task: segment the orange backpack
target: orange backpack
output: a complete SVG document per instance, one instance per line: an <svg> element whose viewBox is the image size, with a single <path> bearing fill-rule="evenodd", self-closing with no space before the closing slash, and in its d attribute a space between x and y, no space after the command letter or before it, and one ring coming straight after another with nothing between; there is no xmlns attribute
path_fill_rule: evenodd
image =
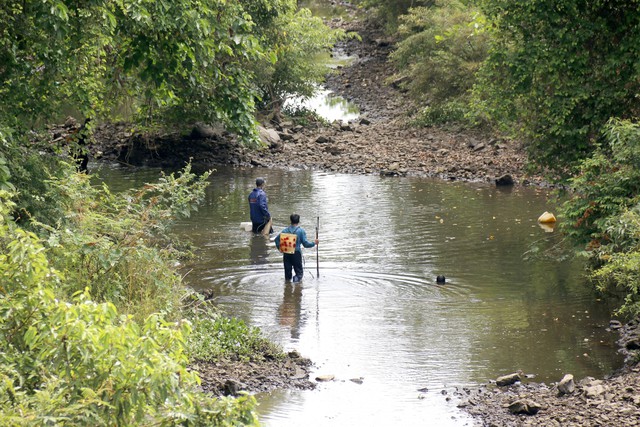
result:
<svg viewBox="0 0 640 427"><path fill-rule="evenodd" d="M281 253L291 254L295 253L296 244L297 240L297 234L287 233L280 233L279 249Z"/></svg>

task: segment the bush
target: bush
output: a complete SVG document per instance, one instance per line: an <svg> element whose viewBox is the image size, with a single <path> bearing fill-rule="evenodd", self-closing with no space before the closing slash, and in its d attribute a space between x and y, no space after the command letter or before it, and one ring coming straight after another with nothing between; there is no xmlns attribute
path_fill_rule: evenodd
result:
<svg viewBox="0 0 640 427"><path fill-rule="evenodd" d="M501 129L527 145L530 159L543 170L550 168L567 178L571 176L573 167L592 154L597 147L599 132L611 117L630 119L638 117L640 82L638 69L640 34L637 30L640 20L635 2L602 1L591 2L569 1L522 1L481 0L478 4L490 24L491 44L488 57L483 63L474 92L475 105L479 112L500 124Z"/></svg>
<svg viewBox="0 0 640 427"><path fill-rule="evenodd" d="M65 276L52 268L47 261L44 248L36 235L19 227L6 216L12 207L7 192L0 192L0 275L2 282L0 289L0 424L9 426L20 425L118 425L123 426L146 425L189 425L198 426L221 425L258 425L253 409L256 401L246 395L238 399L212 399L198 392L199 380L196 374L188 370L184 343L191 329L188 322L168 323L157 315L150 316L140 325L128 317L121 317L113 304L92 302L87 292L79 292L69 301L55 299L54 289L65 284Z"/></svg>
<svg viewBox="0 0 640 427"><path fill-rule="evenodd" d="M209 362L225 359L229 359L245 361L258 361L279 359L284 356L283 350L262 336L260 329L248 326L240 319L224 317L209 310L191 314L190 320L193 326L193 332L190 336L187 345L190 358L194 360Z"/></svg>
<svg viewBox="0 0 640 427"><path fill-rule="evenodd" d="M460 124L465 122L466 106L459 102L454 101L432 106L428 106L422 109L420 113L415 117L414 122L416 125L428 127L429 126L435 126L456 123Z"/></svg>
<svg viewBox="0 0 640 427"><path fill-rule="evenodd" d="M159 182L146 184L141 190L132 190L116 195L112 194L107 187L93 187L86 175L71 173L60 179L51 179L50 186L56 194L54 198L66 214L57 220L55 227L42 224L41 233L46 236L46 244L52 265L58 269L66 272L67 280L60 289L66 296L87 289L93 299L102 302L113 302L122 312L134 314L140 322L152 313L160 312L176 316L180 308L180 299L184 292L180 278L170 266L182 253L175 246L168 233L175 218L188 216L203 198L209 172L196 178L189 165L176 176L173 174L160 178Z"/></svg>
<svg viewBox="0 0 640 427"><path fill-rule="evenodd" d="M472 124L464 118L469 109L467 105L470 97L470 91L476 80L476 73L487 54L487 33L478 29L482 27L482 19L478 11L457 1L453 2L436 1L431 6L410 9L408 14L400 17L400 24L398 33L403 39L390 57L399 71L391 79L400 83L410 96L422 104L427 104L417 119L417 124L434 125L451 122Z"/></svg>
<svg viewBox="0 0 640 427"><path fill-rule="evenodd" d="M564 231L583 247L590 258L592 268L591 277L600 291L622 292L627 296L620 310L622 314L640 314L640 277L637 270L640 257L640 168L640 125L629 121L611 120L605 128L604 133L606 144L599 148L592 157L582 162L578 173L571 181L573 193L571 197L563 206L561 215L567 219L563 226Z"/></svg>

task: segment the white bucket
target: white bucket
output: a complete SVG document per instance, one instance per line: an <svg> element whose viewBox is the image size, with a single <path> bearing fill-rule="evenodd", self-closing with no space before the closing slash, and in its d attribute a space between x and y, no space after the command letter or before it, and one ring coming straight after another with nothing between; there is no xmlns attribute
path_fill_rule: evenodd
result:
<svg viewBox="0 0 640 427"><path fill-rule="evenodd" d="M252 223L250 222L241 222L240 227L246 231L252 231Z"/></svg>

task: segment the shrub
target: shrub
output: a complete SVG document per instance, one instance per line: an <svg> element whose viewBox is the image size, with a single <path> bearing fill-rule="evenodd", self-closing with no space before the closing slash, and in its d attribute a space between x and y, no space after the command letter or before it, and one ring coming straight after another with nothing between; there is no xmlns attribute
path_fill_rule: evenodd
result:
<svg viewBox="0 0 640 427"><path fill-rule="evenodd" d="M188 164L178 175L163 175L157 183L149 183L139 190L132 190L114 195L105 187L93 187L85 175L72 173L61 179L54 179L49 183L56 194L55 198L67 213L58 220L55 226L42 225L52 265L65 272L68 279L61 289L67 296L86 288L94 300L114 303L122 312L134 314L138 320L142 320L152 313L161 312L173 316L179 311L180 299L184 292L179 276L169 265L183 253L175 248L173 239L167 235L175 218L187 217L203 198L209 172L196 178Z"/></svg>
<svg viewBox="0 0 640 427"><path fill-rule="evenodd" d="M190 317L193 327L193 331L187 342L190 359L208 362L224 359L230 359L246 361L259 361L277 359L285 355L280 348L263 337L261 331L257 328L248 326L240 319L226 317L209 310L192 312Z"/></svg>
<svg viewBox="0 0 640 427"><path fill-rule="evenodd" d="M36 235L20 228L7 217L11 205L8 193L0 192L0 315L0 425L119 425L123 426L146 425L257 425L253 397L245 396L235 400L209 398L198 391L199 380L196 374L188 370L184 343L191 329L188 322L169 323L157 315L150 316L140 325L128 317L121 317L113 304L92 302L87 292L79 292L69 301L55 299L54 288L64 284L66 277L49 266L44 248Z"/></svg>
<svg viewBox="0 0 640 427"><path fill-rule="evenodd" d="M637 166L640 162L640 125L629 121L611 120L605 128L604 133L606 144L599 148L592 157L583 161L578 173L571 181L573 192L572 196L563 206L561 215L567 219L563 228L576 242L583 246L591 261L591 277L600 291L607 292L621 292L626 296L619 313L633 315L640 314L640 278L638 271L640 256L640 171Z"/></svg>

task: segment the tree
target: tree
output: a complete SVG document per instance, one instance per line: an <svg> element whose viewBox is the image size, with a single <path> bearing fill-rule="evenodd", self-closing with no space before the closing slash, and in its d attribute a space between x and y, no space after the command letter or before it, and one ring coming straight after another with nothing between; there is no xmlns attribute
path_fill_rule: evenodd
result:
<svg viewBox="0 0 640 427"><path fill-rule="evenodd" d="M463 120L470 91L476 79L477 71L486 57L488 44L486 32L476 30L482 17L477 10L458 1L448 1L436 0L432 6L413 8L399 18L398 34L403 37L390 57L396 65L398 71L394 77L407 90L410 95L424 106L419 122L426 124L437 124L442 122Z"/></svg>
<svg viewBox="0 0 640 427"><path fill-rule="evenodd" d="M253 137L253 95L245 63L261 54L250 32L253 25L238 1L208 0L158 0L113 2L105 0L82 1L62 0L46 0L36 2L6 1L0 8L0 19L4 24L0 33L0 126L18 129L30 128L59 118L60 111L72 109L84 117L111 117L117 108L127 104L131 106L131 117L149 125L178 119L182 121L196 118L208 121L221 121L248 139Z"/></svg>
<svg viewBox="0 0 640 427"><path fill-rule="evenodd" d="M640 262L640 171L637 166L640 162L640 125L636 122L612 120L604 127L603 135L604 142L591 157L582 161L578 173L570 180L572 192L569 200L563 205L562 216L567 220L562 222L564 231L578 244L583 248L591 262L591 276L600 291L624 291L626 298L619 312L626 314L636 315L640 314L640 275L638 274Z"/></svg>
<svg viewBox="0 0 640 427"><path fill-rule="evenodd" d="M398 22L397 21L398 17L407 13L411 8L424 7L430 7L434 4L434 0L397 0L393 1L383 0L358 0L357 3L364 7L372 9L376 12L377 17L386 23L391 28L395 28Z"/></svg>
<svg viewBox="0 0 640 427"><path fill-rule="evenodd" d="M266 14L262 5L266 0L253 0L244 6L250 11L253 20L259 23L254 32L259 39L265 55L250 65L255 77L255 82L260 98L260 108L269 115L277 118L287 98L295 96L308 97L313 95L330 70L329 66L321 59L321 54L330 52L336 42L347 36L343 30L329 28L320 18L312 16L310 10L305 8L297 9L295 0L282 0Z"/></svg>
<svg viewBox="0 0 640 427"><path fill-rule="evenodd" d="M631 118L636 116L640 106L637 95L640 89L639 69L636 65L640 58L639 1L603 1L586 2L573 0L554 1L542 0L519 2L500 0L482 0L479 5L488 18L492 44L489 56L482 67L475 100L477 111L499 122L504 130L525 141L529 149L530 158L541 167L549 168L566 177L571 174L571 167L591 153L596 146L600 129L610 117Z"/></svg>

